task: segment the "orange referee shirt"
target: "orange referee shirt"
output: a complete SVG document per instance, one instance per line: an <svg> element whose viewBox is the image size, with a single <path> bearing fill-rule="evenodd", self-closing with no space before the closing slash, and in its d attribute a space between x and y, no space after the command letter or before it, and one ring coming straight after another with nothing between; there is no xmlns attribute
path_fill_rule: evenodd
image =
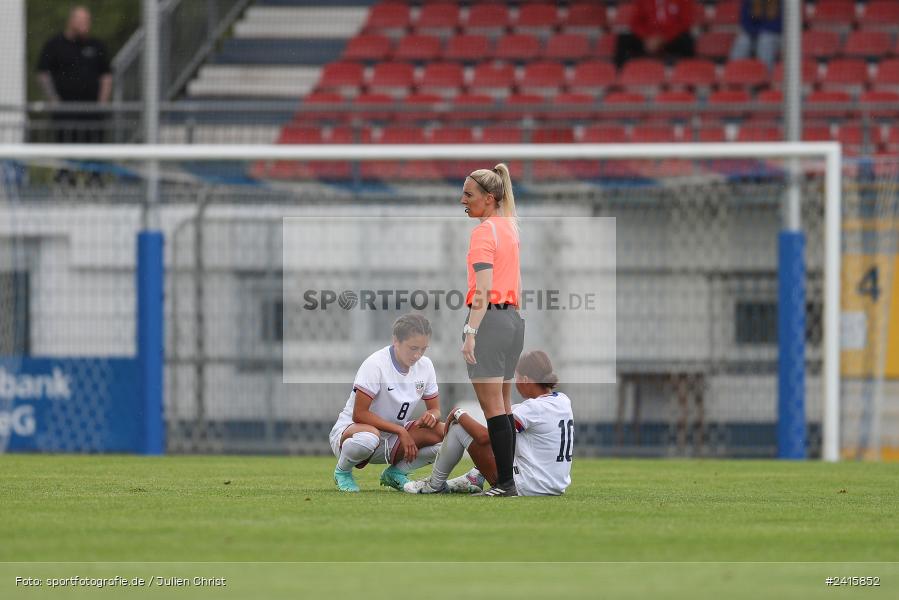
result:
<svg viewBox="0 0 899 600"><path fill-rule="evenodd" d="M519 307L520 270L519 247L519 238L511 219L496 215L488 218L472 230L467 258L468 280L468 290L465 303L471 305L476 289L476 270L493 267L493 284L488 296L490 303L497 304L508 303Z"/></svg>

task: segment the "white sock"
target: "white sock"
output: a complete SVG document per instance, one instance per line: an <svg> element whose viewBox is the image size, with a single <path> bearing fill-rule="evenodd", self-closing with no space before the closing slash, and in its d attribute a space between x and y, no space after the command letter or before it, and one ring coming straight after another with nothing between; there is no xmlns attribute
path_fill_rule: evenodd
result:
<svg viewBox="0 0 899 600"><path fill-rule="evenodd" d="M395 468L406 474L428 464L433 463L438 453L440 445L434 445L426 447L420 448L415 459L412 462L404 460L396 464Z"/></svg>
<svg viewBox="0 0 899 600"><path fill-rule="evenodd" d="M370 432L364 431L355 433L354 435L343 442L337 464L337 468L344 471L349 471L356 465L370 458L380 443L380 437Z"/></svg>
<svg viewBox="0 0 899 600"><path fill-rule="evenodd" d="M471 441L471 437L461 426L452 425L440 447L430 478L430 484L433 489L438 490L442 488L446 481L448 476L460 461L468 445Z"/></svg>

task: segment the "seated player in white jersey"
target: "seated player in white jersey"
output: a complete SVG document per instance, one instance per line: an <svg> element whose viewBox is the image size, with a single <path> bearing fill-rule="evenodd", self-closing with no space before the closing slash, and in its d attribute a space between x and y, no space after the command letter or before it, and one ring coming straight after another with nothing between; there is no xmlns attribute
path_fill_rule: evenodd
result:
<svg viewBox="0 0 899 600"><path fill-rule="evenodd" d="M572 460L574 423L570 399L564 394L554 390L559 381L545 352L537 350L526 353L520 357L515 374L516 389L525 401L512 407L515 429L513 474L518 496L562 495L569 485ZM446 420L446 433L429 478L404 484L404 492L413 493L481 492L485 479L492 485L496 484L497 471L487 429L462 409L454 409ZM448 476L459 462L466 449L476 466L464 475L447 481ZM483 495L491 495L488 489Z"/></svg>
<svg viewBox="0 0 899 600"><path fill-rule="evenodd" d="M380 476L380 484L400 490L409 480L406 474L433 461L444 432L444 425L440 421L439 397L435 370L429 358L423 356L429 344L431 329L428 320L420 314L408 314L398 318L393 325L393 343L373 353L362 363L356 375L352 391L329 436L331 448L338 460L333 479L341 492L359 492L359 487L352 474L353 467L362 468L370 463L389 465ZM414 420L410 418L422 400L428 409L421 418Z"/></svg>

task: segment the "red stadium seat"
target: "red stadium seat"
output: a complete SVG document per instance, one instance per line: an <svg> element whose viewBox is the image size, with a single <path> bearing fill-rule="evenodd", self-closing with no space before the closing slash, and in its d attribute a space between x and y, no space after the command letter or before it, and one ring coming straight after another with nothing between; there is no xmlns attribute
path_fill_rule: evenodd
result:
<svg viewBox="0 0 899 600"><path fill-rule="evenodd" d="M728 0L724 1L719 1L715 6L711 14L706 20L707 24L711 29L736 31L740 25L740 0Z"/></svg>
<svg viewBox="0 0 899 600"><path fill-rule="evenodd" d="M850 156L857 156L869 153L876 147L877 143L875 139L869 139L866 144L865 136L865 128L859 123L841 125L837 133L836 138L842 145L843 153ZM874 138L875 134L872 130L869 137Z"/></svg>
<svg viewBox="0 0 899 600"><path fill-rule="evenodd" d="M531 134L531 143L574 143L574 135L573 130L569 127L550 127L537 129Z"/></svg>
<svg viewBox="0 0 899 600"><path fill-rule="evenodd" d="M443 37L447 37L453 33L458 27L460 19L460 14L459 5L455 3L440 2L432 4L424 4L415 23L415 29L419 34L437 35Z"/></svg>
<svg viewBox="0 0 899 600"><path fill-rule="evenodd" d="M539 119L544 116L546 105L546 101L544 97L534 94L513 94L505 99L505 104L508 110L503 111L498 117L498 119L508 121L518 121L524 119Z"/></svg>
<svg viewBox="0 0 899 600"><path fill-rule="evenodd" d="M495 57L499 59L515 61L527 61L535 59L540 53L541 48L539 39L533 35L525 34L514 34L501 37L496 44Z"/></svg>
<svg viewBox="0 0 899 600"><path fill-rule="evenodd" d="M680 61L676 64L671 76L671 85L675 88L709 88L716 82L716 71L715 64L709 60L701 59L685 59Z"/></svg>
<svg viewBox="0 0 899 600"><path fill-rule="evenodd" d="M539 34L545 34L555 28L559 22L559 18L556 4L548 3L537 3L533 4L525 4L520 7L518 17L514 25L515 30L519 32Z"/></svg>
<svg viewBox="0 0 899 600"><path fill-rule="evenodd" d="M582 59L590 55L590 47L589 40L585 35L577 34L560 34L552 37L548 40L543 54L544 58L568 61L573 61Z"/></svg>
<svg viewBox="0 0 899 600"><path fill-rule="evenodd" d="M640 89L646 91L652 92L656 90L664 84L666 79L665 66L661 61L646 58L644 59L634 59L626 63L619 74L617 81L618 86L625 89Z"/></svg>
<svg viewBox="0 0 899 600"><path fill-rule="evenodd" d="M552 111L548 112L548 116L552 118L570 120L586 120L594 118L594 99L591 95L579 93L561 93L555 97L552 103Z"/></svg>
<svg viewBox="0 0 899 600"><path fill-rule="evenodd" d="M890 53L893 49L892 34L883 31L859 30L850 33L847 38L846 43L843 50L843 54L848 57L865 58L879 58Z"/></svg>
<svg viewBox="0 0 899 600"><path fill-rule="evenodd" d="M855 18L855 4L854 0L820 0L814 4L805 3L807 11L807 22L814 28L824 27L841 30L848 30L852 28Z"/></svg>
<svg viewBox="0 0 899 600"><path fill-rule="evenodd" d="M504 33L508 28L510 19L507 7L504 3L490 3L486 4L475 4L470 7L468 16L464 26L465 32L471 34L472 33L496 37Z"/></svg>
<svg viewBox="0 0 899 600"><path fill-rule="evenodd" d="M584 143L623 143L627 142L627 134L626 129L623 125L613 124L601 124L599 125L594 125L584 128L580 141Z"/></svg>
<svg viewBox="0 0 899 600"><path fill-rule="evenodd" d="M761 91L756 95L755 102L757 106L756 111L759 115L770 115L773 119L783 114L783 92L778 89L770 89Z"/></svg>
<svg viewBox="0 0 899 600"><path fill-rule="evenodd" d="M865 29L886 28L894 30L899 29L899 3L894 0L870 0L866 5L863 15L859 20L860 25Z"/></svg>
<svg viewBox="0 0 899 600"><path fill-rule="evenodd" d="M381 32L393 36L399 36L406 32L410 23L410 10L408 4L389 2L374 5L369 11L367 20L363 28L364 32Z"/></svg>
<svg viewBox="0 0 899 600"><path fill-rule="evenodd" d="M899 127L890 127L888 135L884 141L887 152L894 154L899 154Z"/></svg>
<svg viewBox="0 0 899 600"><path fill-rule="evenodd" d="M442 44L440 38L434 36L424 35L408 35L400 39L394 54L394 59L399 60L423 62L432 61L436 59L440 54Z"/></svg>
<svg viewBox="0 0 899 600"><path fill-rule="evenodd" d="M316 87L317 91L330 91L339 93L344 96L353 96L359 93L359 88L363 85L364 70L363 65L353 62L336 62L326 65L322 70L320 79Z"/></svg>
<svg viewBox="0 0 899 600"><path fill-rule="evenodd" d="M346 111L334 110L336 105L340 105L344 99L340 94L332 92L313 92L304 98L299 110L294 115L294 121L297 123L313 123L319 125L323 122L344 120L347 115Z"/></svg>
<svg viewBox="0 0 899 600"><path fill-rule="evenodd" d="M368 87L369 91L377 93L386 93L396 97L401 97L406 95L413 84L414 69L411 64L399 62L384 62L375 65L372 74L371 80Z"/></svg>
<svg viewBox="0 0 899 600"><path fill-rule="evenodd" d="M834 59L828 64L826 74L820 80L822 89L831 89L851 90L856 91L860 89L866 84L868 77L868 70L867 63L861 59Z"/></svg>
<svg viewBox="0 0 899 600"><path fill-rule="evenodd" d="M444 54L444 59L449 60L455 60L465 62L477 62L485 59L491 56L490 42L486 36L478 35L461 35L453 37L448 40Z"/></svg>
<svg viewBox="0 0 899 600"><path fill-rule="evenodd" d="M575 68L570 81L569 88L573 91L596 94L604 93L605 90L615 84L617 78L617 74L613 64L604 60L589 60L578 64Z"/></svg>
<svg viewBox="0 0 899 600"><path fill-rule="evenodd" d="M899 92L884 90L876 90L863 93L859 98L858 109L861 116L869 116L875 118L896 118L899 114Z"/></svg>
<svg viewBox="0 0 899 600"><path fill-rule="evenodd" d="M447 116L448 119L456 122L463 121L480 121L491 120L495 115L494 109L496 102L494 98L486 94L474 93L462 94L456 97L453 102L453 112Z"/></svg>
<svg viewBox="0 0 899 600"><path fill-rule="evenodd" d="M518 88L524 93L539 94L543 96L555 96L565 82L565 70L563 64L553 61L538 61L527 64Z"/></svg>
<svg viewBox="0 0 899 600"><path fill-rule="evenodd" d="M784 137L782 128L780 126L764 121L759 122L747 121L741 125L737 134L736 142L774 142L783 141Z"/></svg>
<svg viewBox="0 0 899 600"><path fill-rule="evenodd" d="M464 84L464 75L462 66L458 63L454 62L433 62L426 65L422 73L418 87L419 91L424 92L436 93L446 97L454 96L460 91Z"/></svg>
<svg viewBox="0 0 899 600"><path fill-rule="evenodd" d="M700 35L696 43L696 52L699 57L717 60L724 59L729 56L735 36L734 32L724 31L712 31L707 33Z"/></svg>
<svg viewBox="0 0 899 600"><path fill-rule="evenodd" d="M392 45L390 38L381 35L373 34L364 34L355 37L350 40L347 45L342 56L342 60L355 61L376 62L385 60L389 55Z"/></svg>
<svg viewBox="0 0 899 600"><path fill-rule="evenodd" d="M852 98L847 92L835 90L836 91L819 91L811 93L805 100L805 111L808 116L812 118L842 118L847 116L851 109L848 105L852 102ZM836 108L821 106L829 104L844 104L848 106Z"/></svg>
<svg viewBox="0 0 899 600"><path fill-rule="evenodd" d="M617 36L613 34L608 34L600 37L595 43L593 55L598 58L610 59L614 56Z"/></svg>
<svg viewBox="0 0 899 600"><path fill-rule="evenodd" d="M726 128L721 126L707 126L698 128L695 137L696 141L706 143L719 143L728 141Z"/></svg>
<svg viewBox="0 0 899 600"><path fill-rule="evenodd" d="M411 94L402 101L402 110L398 110L395 116L395 120L405 122L416 122L432 120L439 116L436 110L437 105L444 101L440 95L428 93L419 93L417 94Z"/></svg>
<svg viewBox="0 0 899 600"><path fill-rule="evenodd" d="M899 59L885 59L880 62L875 76L873 81L875 89L894 89L899 90Z"/></svg>
<svg viewBox="0 0 899 600"><path fill-rule="evenodd" d="M729 61L725 66L721 81L724 86L730 87L753 88L751 89L759 88L766 85L769 81L769 72L767 66L759 60L751 59Z"/></svg>
<svg viewBox="0 0 899 600"><path fill-rule="evenodd" d="M469 144L474 143L474 136L470 127L444 127L435 129L431 133L431 142L441 144Z"/></svg>
<svg viewBox="0 0 899 600"><path fill-rule="evenodd" d="M481 142L492 144L517 144L523 142L523 134L521 129L517 127L501 126L490 126L482 129L481 134Z"/></svg>
<svg viewBox="0 0 899 600"><path fill-rule="evenodd" d="M804 90L811 89L818 80L818 64L814 61L804 59L800 66ZM778 88L782 87L784 78L783 63L777 63L771 77L771 86Z"/></svg>
<svg viewBox="0 0 899 600"><path fill-rule="evenodd" d="M836 31L828 30L810 30L803 33L801 45L803 57L818 59L828 59L838 54L840 47L840 35Z"/></svg>
<svg viewBox="0 0 899 600"><path fill-rule="evenodd" d="M597 35L607 24L606 8L601 2L580 2L569 5L567 16L566 16L563 23L565 33L581 33L593 36Z"/></svg>
<svg viewBox="0 0 899 600"><path fill-rule="evenodd" d="M650 115L650 119L657 121L661 120L682 121L689 121L695 113L696 99L695 95L691 92L687 91L668 91L657 94L654 99L654 103L660 108L659 112L654 112ZM680 108L686 106L688 108Z"/></svg>
<svg viewBox="0 0 899 600"><path fill-rule="evenodd" d="M803 141L829 141L833 139L831 131L831 126L825 122L812 122L808 123L804 123L803 126L802 137Z"/></svg>
<svg viewBox="0 0 899 600"><path fill-rule="evenodd" d="M413 127L384 127L377 142L384 144L422 144L426 143L424 132L421 128Z"/></svg>
<svg viewBox="0 0 899 600"><path fill-rule="evenodd" d="M391 95L382 93L364 93L356 97L353 103L357 110L352 115L358 117L366 121L385 122L393 119L395 112L395 100Z"/></svg>
<svg viewBox="0 0 899 600"><path fill-rule="evenodd" d="M474 70L474 75L470 87L470 91L474 93L487 94L493 97L498 98L507 96L510 92L510 88L513 86L515 71L513 65L499 65L484 63L477 66Z"/></svg>
<svg viewBox="0 0 899 600"><path fill-rule="evenodd" d="M323 142L323 129L320 127L314 127L292 124L288 124L280 132L277 142L279 144L315 144Z"/></svg>
<svg viewBox="0 0 899 600"><path fill-rule="evenodd" d="M601 105L606 109L602 114L602 116L611 120L620 119L643 119L647 113L643 109L646 105L646 98L641 94L633 92L614 92L606 95Z"/></svg>
<svg viewBox="0 0 899 600"><path fill-rule="evenodd" d="M651 124L640 124L633 127L631 134L631 141L635 143L671 143L679 141L675 128L669 125Z"/></svg>
<svg viewBox="0 0 899 600"><path fill-rule="evenodd" d="M617 32L626 32L631 30L631 20L633 15L634 7L631 3L619 3L615 11L612 23L612 29Z"/></svg>
<svg viewBox="0 0 899 600"><path fill-rule="evenodd" d="M743 105L748 104L751 100L749 94L744 90L720 90L710 95L708 101L709 108L716 109L710 113L711 118L725 119L725 120L737 117L744 117L747 111Z"/></svg>

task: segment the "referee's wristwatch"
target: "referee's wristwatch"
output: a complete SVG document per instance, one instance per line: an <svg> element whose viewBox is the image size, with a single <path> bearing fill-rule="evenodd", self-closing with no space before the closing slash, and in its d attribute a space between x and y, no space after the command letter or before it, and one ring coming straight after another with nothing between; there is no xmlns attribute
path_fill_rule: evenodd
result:
<svg viewBox="0 0 899 600"><path fill-rule="evenodd" d="M463 328L463 335L471 334L476 336L478 331L478 329L472 327L466 323Z"/></svg>

